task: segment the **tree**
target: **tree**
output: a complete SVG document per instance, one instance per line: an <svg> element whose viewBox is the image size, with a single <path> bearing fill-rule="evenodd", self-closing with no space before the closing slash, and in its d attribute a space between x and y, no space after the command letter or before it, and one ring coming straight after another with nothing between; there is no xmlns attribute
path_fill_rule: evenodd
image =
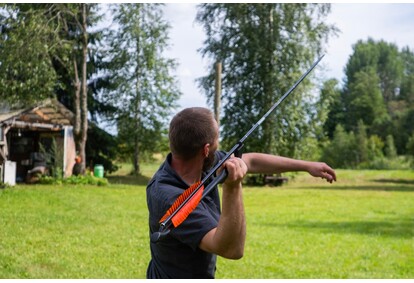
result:
<svg viewBox="0 0 414 283"><path fill-rule="evenodd" d="M222 86L223 100L222 137L224 146L231 146L241 138L250 128L292 85L323 49L323 43L335 29L325 24L324 20L330 10L330 4L279 4L275 3L261 4L211 4L198 5L197 21L203 25L207 38L201 51L202 55L211 59L211 66L218 61L222 61L223 71ZM255 133L246 145L248 151L255 150L294 156L301 142L305 140L311 131L308 112L312 109L309 79L303 82L276 113L272 113ZM199 79L199 84L204 90L210 104L214 95L214 68L207 76Z"/></svg>
<svg viewBox="0 0 414 283"><path fill-rule="evenodd" d="M163 58L163 51L168 45L168 32L169 26L162 18L161 4L115 4L113 8L114 21L118 27L107 36L110 41L110 50L107 61L111 62L109 72L112 79L112 88L107 91L105 96L117 110L114 118L117 122L119 139L131 157L135 175L140 172L139 164L141 153L147 151L154 152L163 139L165 124L170 113L176 105L175 103L181 93L177 88L175 79L170 73L176 66L175 60Z"/></svg>
<svg viewBox="0 0 414 283"><path fill-rule="evenodd" d="M353 132L346 132L344 128L341 124L338 124L334 132L333 138L330 142L325 145L322 155L322 160L323 160L332 166L336 168L354 168L357 164L358 155L355 136Z"/></svg>
<svg viewBox="0 0 414 283"><path fill-rule="evenodd" d="M413 157L414 155L414 133L409 137L406 147L408 154L412 155ZM414 164L414 159L413 161L413 166Z"/></svg>
<svg viewBox="0 0 414 283"><path fill-rule="evenodd" d="M338 81L335 79L330 79L325 81L321 90L320 100L319 107L324 109L323 113L326 113L327 117L321 117L319 120L324 123L323 128L327 136L332 139L335 129L338 124L345 124L344 109L344 104L342 92L338 85ZM322 110L317 111L322 113Z"/></svg>
<svg viewBox="0 0 414 283"><path fill-rule="evenodd" d="M0 46L0 71L4 80L0 91L7 97L13 101L28 103L57 95L59 99L75 113L74 131L77 150L82 158L82 172L84 172L86 157L85 151L88 127L88 73L87 66L88 60L89 26L96 23L97 17L92 11L96 6L92 4L55 4L8 4L3 6L4 10L1 18L2 34L2 42Z"/></svg>
<svg viewBox="0 0 414 283"><path fill-rule="evenodd" d="M366 127L363 121L359 119L358 123L356 135L356 143L357 159L356 163L360 163L369 161L368 160L368 140L367 136Z"/></svg>
<svg viewBox="0 0 414 283"><path fill-rule="evenodd" d="M397 152L394 144L394 140L392 135L388 135L386 138L385 149L385 156L390 159L396 158L397 156Z"/></svg>
<svg viewBox="0 0 414 283"><path fill-rule="evenodd" d="M379 86L384 99L386 103L396 98L397 90L400 85L403 72L403 62L399 54L398 48L395 44L391 44L381 40L377 42L370 38L367 41L359 40L353 47L354 52L349 59L345 68L346 79L347 85L352 84L356 78L356 74L362 71L376 73L379 78Z"/></svg>
<svg viewBox="0 0 414 283"><path fill-rule="evenodd" d="M369 117L364 118L364 122L371 133L377 133L384 141L387 135L392 134L396 136L393 132L399 122L403 109L407 106L402 93L406 93L406 89L410 88L409 80L406 79L409 52L400 53L397 46L386 42L382 40L377 42L370 38L367 41L359 40L353 47L354 52L350 57L345 68L346 78L343 91L345 98L345 110L347 119L344 125L348 131L356 127L356 122L365 115L364 110L368 110ZM362 91L364 88L363 95L366 98L360 98L358 91ZM376 119L371 119L373 114ZM372 103L368 96L373 99Z"/></svg>
<svg viewBox="0 0 414 283"><path fill-rule="evenodd" d="M414 99L414 54L407 46L400 51L397 46L383 41L375 41L369 38L367 41L359 40L353 47L354 52L350 57L345 68L346 78L344 86L341 92L343 98L339 101L343 105L337 109L331 109L330 116L335 116L339 115L343 117L341 122L345 127L347 131L356 130L358 119L362 119L370 135L376 134L385 142L388 135L393 136L397 153L403 155L406 151L406 143L412 131L411 120L411 111Z"/></svg>
<svg viewBox="0 0 414 283"><path fill-rule="evenodd" d="M348 130L354 130L359 120L362 120L365 125L368 125L368 129L370 133L381 133L383 130L383 125L389 121L389 117L379 85L380 85L380 80L373 68L369 68L355 73L354 78L348 85L348 91L345 99L347 115L347 122Z"/></svg>
<svg viewBox="0 0 414 283"><path fill-rule="evenodd" d="M414 133L414 107L408 108L408 107L401 113L401 117L399 117L398 121L395 121L394 135L395 137L395 144L397 148L397 152L400 154L410 154L407 150L407 144L410 138Z"/></svg>
<svg viewBox="0 0 414 283"><path fill-rule="evenodd" d="M80 172L84 175L86 164L86 146L88 130L88 71L87 73L89 36L88 26L96 22L96 19L92 12L96 4L82 4L46 4L45 8L52 12L46 13L54 27L58 31L60 38L59 43L61 47L60 53L54 59L55 69L62 70L67 73L62 75L62 79L68 74L70 78L67 82L71 86L66 85L60 93L73 98L73 107L69 107L75 112L74 130L76 149L81 159L81 165Z"/></svg>
<svg viewBox="0 0 414 283"><path fill-rule="evenodd" d="M50 27L42 12L43 11L27 9L16 4L1 4L0 21L0 95L3 102L8 102L9 105L14 105L25 106L31 103L36 102L54 95L54 90L58 83L57 79L57 75L52 65L52 58L57 50L57 46L55 42L56 35Z"/></svg>
<svg viewBox="0 0 414 283"><path fill-rule="evenodd" d="M376 135L371 135L368 140L368 159L370 163L374 166L368 166L371 167L376 167L374 163L378 160L380 160L380 161L384 159L383 149L384 147L384 143L380 137ZM379 166L382 167L384 166Z"/></svg>
<svg viewBox="0 0 414 283"><path fill-rule="evenodd" d="M404 47L401 52L401 56L404 66L404 77L403 75L401 86L399 90L399 99L406 101L409 105L413 105L414 101L414 52L412 52L408 47Z"/></svg>
<svg viewBox="0 0 414 283"><path fill-rule="evenodd" d="M73 82L75 87L74 103L75 107L75 120L74 131L76 147L78 153L82 161L80 171L84 175L86 164L86 148L88 125L88 104L87 71L88 49L88 35L87 26L89 10L90 10L89 4L78 4L80 7L74 7L74 11L73 15L74 25L80 36L78 45L75 45L76 48L72 56L74 80ZM80 58L81 72L81 80L79 79L78 58ZM80 56L76 54L76 50L80 50ZM70 32L68 29L66 32Z"/></svg>

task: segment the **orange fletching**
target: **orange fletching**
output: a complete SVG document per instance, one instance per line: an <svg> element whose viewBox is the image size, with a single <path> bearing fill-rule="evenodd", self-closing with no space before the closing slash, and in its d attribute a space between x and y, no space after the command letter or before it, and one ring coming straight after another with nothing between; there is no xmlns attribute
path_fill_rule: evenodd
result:
<svg viewBox="0 0 414 283"><path fill-rule="evenodd" d="M175 227L179 226L197 206L201 199L203 194L204 186L202 186L192 197L176 214L171 220L174 226ZM159 222L160 223L167 219L171 215L175 212L182 203L193 193L200 183L201 182L197 182L184 191L175 201L162 218Z"/></svg>

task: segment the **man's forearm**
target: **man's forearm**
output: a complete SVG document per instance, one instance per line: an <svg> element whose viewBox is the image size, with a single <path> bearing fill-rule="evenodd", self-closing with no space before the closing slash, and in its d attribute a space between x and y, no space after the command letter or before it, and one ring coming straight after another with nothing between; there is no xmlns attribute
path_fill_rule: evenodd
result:
<svg viewBox="0 0 414 283"><path fill-rule="evenodd" d="M256 153L245 153L242 159L244 160L248 168L248 173L261 173L268 174L288 172L295 171L308 171L308 167L309 163L308 161L299 160L278 156L268 154Z"/></svg>
<svg viewBox="0 0 414 283"><path fill-rule="evenodd" d="M235 189L227 189L225 183L223 187L222 208L222 212L217 229L217 233L216 235L220 240L221 246L223 249L223 256L227 258L237 259L243 256L246 231L246 226L242 192L242 187Z"/></svg>
<svg viewBox="0 0 414 283"><path fill-rule="evenodd" d="M238 259L243 256L246 233L246 225L242 194L242 187L241 185L237 188L230 189L225 187L227 185L223 184L222 213L217 227L208 232L203 238L200 244L201 249L207 252L214 253L225 258L232 259Z"/></svg>

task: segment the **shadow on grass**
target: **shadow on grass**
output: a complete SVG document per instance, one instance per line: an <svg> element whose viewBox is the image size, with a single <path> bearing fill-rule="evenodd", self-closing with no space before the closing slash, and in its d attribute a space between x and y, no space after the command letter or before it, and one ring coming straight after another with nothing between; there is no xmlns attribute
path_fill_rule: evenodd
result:
<svg viewBox="0 0 414 283"><path fill-rule="evenodd" d="M397 184L410 185L414 185L414 180L400 179L374 179L376 180L372 180L372 181L380 183L390 183Z"/></svg>
<svg viewBox="0 0 414 283"><path fill-rule="evenodd" d="M374 186L376 185L358 186L351 185L347 186L342 186L332 185L334 186L320 187L310 187L312 186L306 187L299 187L294 189L301 189L308 190L306 189L329 190L352 190L371 191L388 191L409 192L414 192L414 185L404 185L400 186L392 185L382 185Z"/></svg>
<svg viewBox="0 0 414 283"><path fill-rule="evenodd" d="M414 238L414 218L406 218L404 219L394 219L386 221L356 221L334 222L299 221L290 223L286 225L280 225L283 226L293 228L302 228L316 230L327 233L348 233L363 234L383 236L387 237L406 238Z"/></svg>
<svg viewBox="0 0 414 283"><path fill-rule="evenodd" d="M135 175L112 175L106 177L108 180L110 184L118 184L131 185L146 186L150 179L149 177L141 175L133 176Z"/></svg>

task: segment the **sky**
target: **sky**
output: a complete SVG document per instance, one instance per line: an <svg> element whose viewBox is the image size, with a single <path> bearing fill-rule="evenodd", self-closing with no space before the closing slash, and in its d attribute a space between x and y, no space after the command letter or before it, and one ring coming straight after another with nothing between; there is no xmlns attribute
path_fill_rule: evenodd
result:
<svg viewBox="0 0 414 283"><path fill-rule="evenodd" d="M327 22L336 26L340 31L337 36L331 37L326 46L326 54L320 65L323 64L323 76L327 78L335 78L342 82L344 75L343 70L352 52L352 46L359 40L366 41L369 37L375 40L383 40L397 45L399 49L407 46L414 52L414 3L397 4L389 3L370 3L366 4L350 3L339 4L335 3L331 5L331 12L328 17ZM183 94L179 101L180 109L197 106L207 107L206 99L202 91L198 87L195 80L200 77L205 76L209 67L206 59L202 59L201 55L197 50L202 47L205 36L201 25L195 22L196 10L196 3L173 4L168 2L164 9L165 19L171 24L170 37L170 47L166 54L169 58L175 58L179 65L176 75L179 82L179 86Z"/></svg>

